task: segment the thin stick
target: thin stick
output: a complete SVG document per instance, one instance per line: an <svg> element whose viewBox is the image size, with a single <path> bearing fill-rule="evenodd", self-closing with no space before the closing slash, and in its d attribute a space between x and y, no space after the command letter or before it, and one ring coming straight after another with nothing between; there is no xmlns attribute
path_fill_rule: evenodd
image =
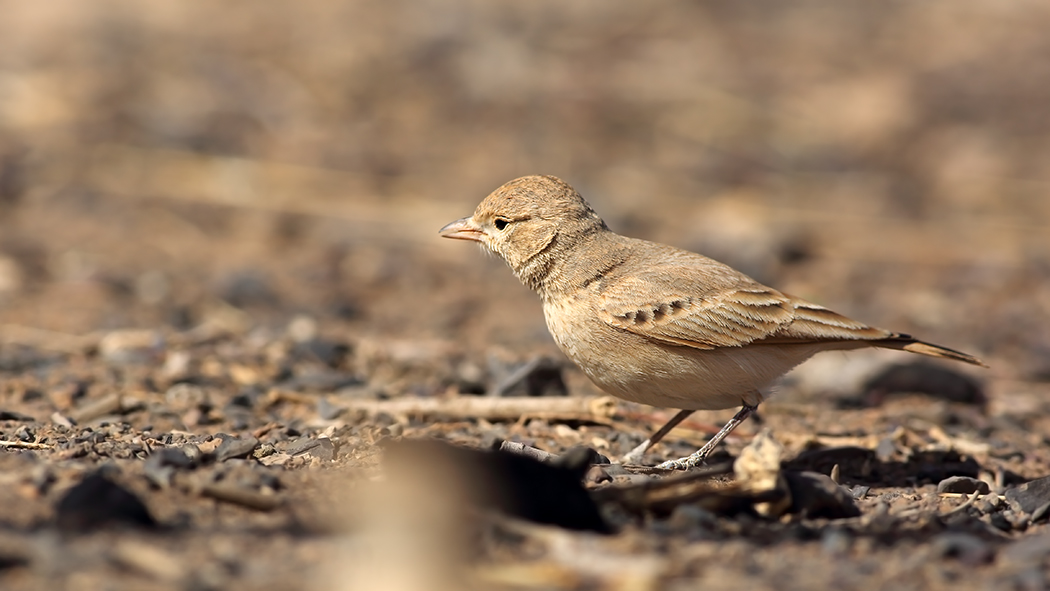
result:
<svg viewBox="0 0 1050 591"><path fill-rule="evenodd" d="M449 418L480 418L497 421L514 420L524 417L551 420L593 420L613 417L618 404L614 398L605 396L595 397L522 397L502 398L459 396L450 398L403 398L391 400L360 400L350 401L347 406L348 411L361 411L372 414L439 416Z"/></svg>
<svg viewBox="0 0 1050 591"><path fill-rule="evenodd" d="M941 518L946 517L963 511L967 509L972 506L980 495L980 491L975 491L971 496L970 495L964 503L953 509L945 513L940 515Z"/></svg>
<svg viewBox="0 0 1050 591"><path fill-rule="evenodd" d="M38 443L32 442L0 440L0 447L7 448L36 449L52 449L54 446L50 444Z"/></svg>
<svg viewBox="0 0 1050 591"><path fill-rule="evenodd" d="M537 448L520 443L515 442L503 441L499 449L506 452L524 456L544 462L549 462L557 458L558 456Z"/></svg>
<svg viewBox="0 0 1050 591"><path fill-rule="evenodd" d="M733 462L724 462L719 464L701 467L688 473L660 478L648 478L641 481L623 486L610 486L591 491L592 496L598 503L614 503L639 509L670 508L682 503L701 499L718 497L727 498L741 494L739 487L727 486L710 482L715 477L733 473Z"/></svg>

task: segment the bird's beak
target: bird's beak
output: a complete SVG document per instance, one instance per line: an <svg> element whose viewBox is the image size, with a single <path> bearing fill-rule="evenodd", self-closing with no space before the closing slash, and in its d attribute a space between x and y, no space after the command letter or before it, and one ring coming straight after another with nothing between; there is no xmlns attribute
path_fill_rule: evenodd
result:
<svg viewBox="0 0 1050 591"><path fill-rule="evenodd" d="M484 232L475 225L471 217L466 217L449 223L439 231L440 236L447 238L467 240L471 240L481 242Z"/></svg>

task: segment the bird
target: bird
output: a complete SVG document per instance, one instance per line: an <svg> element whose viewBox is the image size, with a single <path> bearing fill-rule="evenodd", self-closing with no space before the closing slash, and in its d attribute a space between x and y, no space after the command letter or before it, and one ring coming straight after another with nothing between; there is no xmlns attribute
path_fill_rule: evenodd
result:
<svg viewBox="0 0 1050 591"><path fill-rule="evenodd" d="M598 388L624 400L680 410L669 422L623 458L624 463L640 461L642 454L694 411L741 407L734 417L700 449L689 456L661 463L656 468L679 471L701 465L718 444L766 399L766 388L780 376L819 352L868 348L894 349L981 366L985 363L971 355L850 319L825 307L768 287L732 267L696 253L615 233L571 185L556 177L533 175L510 180L488 195L470 216L453 221L439 230L440 237L474 241L504 260L520 281L540 296L547 327L559 349L582 370Z"/></svg>

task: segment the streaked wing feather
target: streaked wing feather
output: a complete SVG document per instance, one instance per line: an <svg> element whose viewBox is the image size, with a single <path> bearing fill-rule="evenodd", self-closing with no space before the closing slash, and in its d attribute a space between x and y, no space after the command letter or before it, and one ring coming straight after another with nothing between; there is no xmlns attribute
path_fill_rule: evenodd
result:
<svg viewBox="0 0 1050 591"><path fill-rule="evenodd" d="M758 284L749 285L733 290L702 295L687 294L686 290L654 290L652 285L646 285L643 277L635 277L619 283L604 293L602 309L605 321L614 326L657 341L703 349L741 346L773 335L791 321L792 314L788 298L782 294ZM658 301L644 301L643 294L655 291L668 295Z"/></svg>
<svg viewBox="0 0 1050 591"><path fill-rule="evenodd" d="M794 313L793 321L768 339L769 342L810 342L884 339L893 336L892 332L883 329L872 327L844 316L819 305L789 296Z"/></svg>
<svg viewBox="0 0 1050 591"><path fill-rule="evenodd" d="M603 292L602 310L606 323L656 341L702 349L742 346L748 344L793 344L858 340L874 340L889 338L893 333L865 325L820 306L782 293L754 282L723 291L671 288L660 275L645 274L621 281ZM645 293L661 293L660 301L646 301Z"/></svg>

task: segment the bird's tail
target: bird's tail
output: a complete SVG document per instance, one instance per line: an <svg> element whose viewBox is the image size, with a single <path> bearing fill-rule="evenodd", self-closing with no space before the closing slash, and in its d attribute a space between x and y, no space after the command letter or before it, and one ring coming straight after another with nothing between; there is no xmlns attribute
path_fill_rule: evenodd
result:
<svg viewBox="0 0 1050 591"><path fill-rule="evenodd" d="M934 357L959 361L983 367L989 367L979 359L971 355L951 349L916 339L908 334L896 333L890 337L871 342L876 347L906 351Z"/></svg>

